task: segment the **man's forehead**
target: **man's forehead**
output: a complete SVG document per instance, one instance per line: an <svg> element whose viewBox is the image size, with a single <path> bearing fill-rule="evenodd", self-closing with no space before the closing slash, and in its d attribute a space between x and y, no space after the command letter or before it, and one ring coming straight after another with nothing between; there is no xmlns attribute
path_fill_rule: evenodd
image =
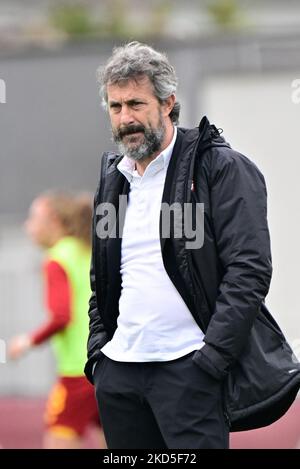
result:
<svg viewBox="0 0 300 469"><path fill-rule="evenodd" d="M150 94L154 96L153 86L148 77L143 75L144 76L139 76L131 78L121 80L115 83L109 83L107 86L107 90L108 98L113 97L113 95L121 93L127 93Z"/></svg>

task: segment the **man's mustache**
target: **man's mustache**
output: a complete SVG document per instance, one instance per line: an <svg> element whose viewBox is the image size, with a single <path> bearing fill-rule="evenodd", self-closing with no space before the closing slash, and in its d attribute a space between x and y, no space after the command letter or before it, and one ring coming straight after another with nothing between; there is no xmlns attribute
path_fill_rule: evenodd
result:
<svg viewBox="0 0 300 469"><path fill-rule="evenodd" d="M145 127L141 125L131 125L129 126L123 126L123 127L118 129L116 133L116 136L118 140L120 140L124 137L128 135L130 135L137 132L145 132Z"/></svg>

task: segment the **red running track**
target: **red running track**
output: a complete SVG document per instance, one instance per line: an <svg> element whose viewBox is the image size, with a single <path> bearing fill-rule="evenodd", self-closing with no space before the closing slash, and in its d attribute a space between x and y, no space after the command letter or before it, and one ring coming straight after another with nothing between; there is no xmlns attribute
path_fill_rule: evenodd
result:
<svg viewBox="0 0 300 469"><path fill-rule="evenodd" d="M43 428L42 419L45 401L44 399L22 398L0 398L0 446L7 449L24 448L30 448L37 449L42 447L42 436ZM284 416L272 425L264 428L252 431L231 434L231 448L237 448L264 449L271 448L283 449L300 448L300 399L298 399ZM85 448L95 448L91 439L88 434L85 443Z"/></svg>
<svg viewBox="0 0 300 469"><path fill-rule="evenodd" d="M42 449L43 427L43 416L46 399L28 398L0 398L0 448L13 449ZM97 448L92 435L87 434L84 440L84 448Z"/></svg>

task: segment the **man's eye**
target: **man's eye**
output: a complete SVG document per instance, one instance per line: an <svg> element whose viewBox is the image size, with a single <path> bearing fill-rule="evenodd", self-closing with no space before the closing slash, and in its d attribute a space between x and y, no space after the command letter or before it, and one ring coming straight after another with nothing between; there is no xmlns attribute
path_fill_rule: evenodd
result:
<svg viewBox="0 0 300 469"><path fill-rule="evenodd" d="M116 103L110 105L110 109L114 110L116 112L120 111L121 107L121 105Z"/></svg>
<svg viewBox="0 0 300 469"><path fill-rule="evenodd" d="M140 108L141 107L143 103L141 102L133 102L131 106L135 109L138 108Z"/></svg>

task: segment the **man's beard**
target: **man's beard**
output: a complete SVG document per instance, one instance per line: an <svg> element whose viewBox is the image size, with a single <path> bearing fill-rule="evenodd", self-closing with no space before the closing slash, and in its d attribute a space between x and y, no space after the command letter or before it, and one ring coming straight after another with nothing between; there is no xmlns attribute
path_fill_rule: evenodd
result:
<svg viewBox="0 0 300 469"><path fill-rule="evenodd" d="M113 137L118 146L120 153L123 154L136 161L141 161L151 156L160 150L165 137L166 129L161 115L158 126L155 130L150 126L147 128L140 124L136 125L123 126L122 128L113 130ZM131 143L127 144L122 141L123 137L134 133L136 132L141 132L144 134L144 138L142 142Z"/></svg>

